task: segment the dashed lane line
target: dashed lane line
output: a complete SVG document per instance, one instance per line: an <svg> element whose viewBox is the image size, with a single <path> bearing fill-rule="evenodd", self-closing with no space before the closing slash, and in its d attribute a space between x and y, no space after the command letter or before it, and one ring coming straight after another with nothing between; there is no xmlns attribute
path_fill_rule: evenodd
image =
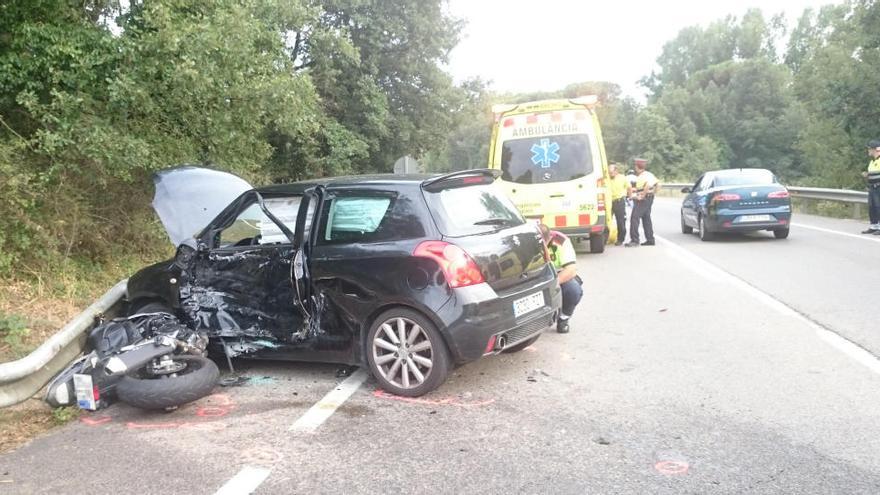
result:
<svg viewBox="0 0 880 495"><path fill-rule="evenodd" d="M252 493L263 483L270 473L269 469L247 466L245 466L232 478L217 491L214 495L247 495Z"/></svg>
<svg viewBox="0 0 880 495"><path fill-rule="evenodd" d="M290 427L290 431L297 433L312 433L326 421L367 379L367 374L363 369L359 369L313 406Z"/></svg>
<svg viewBox="0 0 880 495"><path fill-rule="evenodd" d="M698 274L713 281L726 281L731 285L751 295L767 306L781 314L797 319L803 324L814 330L819 338L846 355L876 373L880 374L880 359L855 343L822 326L773 296L757 288L743 280L725 271L686 249L660 236L654 236L667 250L670 255Z"/></svg>

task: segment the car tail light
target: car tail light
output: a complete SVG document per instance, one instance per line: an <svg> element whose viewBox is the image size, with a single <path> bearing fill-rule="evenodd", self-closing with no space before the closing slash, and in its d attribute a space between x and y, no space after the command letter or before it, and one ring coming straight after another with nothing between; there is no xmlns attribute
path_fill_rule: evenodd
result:
<svg viewBox="0 0 880 495"><path fill-rule="evenodd" d="M721 193L723 194L718 194L713 197L711 201L714 203L725 201L735 201L741 199L740 195L733 193Z"/></svg>
<svg viewBox="0 0 880 495"><path fill-rule="evenodd" d="M605 193L600 191L597 197L598 202L597 207L597 211L601 212L605 211ZM605 184L604 178L599 178L596 182L597 188L602 189L604 188Z"/></svg>
<svg viewBox="0 0 880 495"><path fill-rule="evenodd" d="M780 199L789 198L790 196L789 192L786 190L782 190L784 191L776 191L768 194L767 198Z"/></svg>
<svg viewBox="0 0 880 495"><path fill-rule="evenodd" d="M450 287L455 288L484 283L484 278L476 263L464 250L457 246L443 241L424 241L418 245L414 251L413 256L434 259L440 266Z"/></svg>

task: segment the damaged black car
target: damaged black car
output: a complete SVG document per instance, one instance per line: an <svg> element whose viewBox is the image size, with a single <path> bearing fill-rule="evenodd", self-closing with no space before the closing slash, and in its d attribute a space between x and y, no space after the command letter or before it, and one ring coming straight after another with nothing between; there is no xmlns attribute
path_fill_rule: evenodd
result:
<svg viewBox="0 0 880 495"><path fill-rule="evenodd" d="M452 367L493 353L521 350L537 340L543 330L554 324L562 300L555 274L535 224L525 220L511 202L494 188L495 170L471 170L442 175L387 175L334 178L254 188L235 175L197 167L179 167L156 174L154 206L177 251L174 258L142 269L128 280L128 315L168 315L186 330L178 333L197 343L186 350L177 344L177 354L198 354L202 335L207 355L231 365L234 358L329 362L367 367L384 390L402 396L420 396L441 386ZM163 376L143 369L144 365L162 371L161 357L124 374L147 378ZM168 338L140 333L137 338Z"/></svg>

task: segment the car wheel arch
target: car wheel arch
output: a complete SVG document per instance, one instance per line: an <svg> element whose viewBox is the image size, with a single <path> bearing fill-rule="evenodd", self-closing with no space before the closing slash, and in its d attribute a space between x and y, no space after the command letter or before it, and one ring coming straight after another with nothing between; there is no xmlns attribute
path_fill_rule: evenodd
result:
<svg viewBox="0 0 880 495"><path fill-rule="evenodd" d="M360 328L359 343L360 355L357 360L363 367L368 367L367 356L369 349L369 342L367 342L367 337L371 327L378 317L382 314L393 309L400 309L414 311L432 323L437 329L448 352L453 358L453 363L456 362L457 354L451 346L449 336L447 335L445 326L434 316L430 312L413 305L396 302L386 304L378 307L371 312L365 319Z"/></svg>

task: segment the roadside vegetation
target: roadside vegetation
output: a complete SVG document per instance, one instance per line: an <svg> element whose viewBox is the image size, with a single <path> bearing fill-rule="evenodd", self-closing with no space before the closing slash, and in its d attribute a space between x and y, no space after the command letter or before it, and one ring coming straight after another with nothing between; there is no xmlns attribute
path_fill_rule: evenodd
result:
<svg viewBox="0 0 880 495"><path fill-rule="evenodd" d="M455 84L443 65L459 37L462 22L450 16L444 1L362 2L357 0L133 1L11 0L0 4L0 361L24 355L110 286L142 265L171 255L171 249L150 208L152 172L177 164L196 163L234 172L255 183L283 182L319 176L390 171L396 158L409 154L432 172L486 166L492 103L597 94L609 158L626 163L636 156L648 158L655 173L667 180L690 180L702 170L734 166L771 168L788 184L860 188L864 142L876 137L880 106L880 3L859 0L807 11L794 23L756 10L683 30L661 48L656 68L641 81L649 96L644 102L622 95L620 86L611 82L583 82L545 93L500 94L479 78Z"/></svg>

